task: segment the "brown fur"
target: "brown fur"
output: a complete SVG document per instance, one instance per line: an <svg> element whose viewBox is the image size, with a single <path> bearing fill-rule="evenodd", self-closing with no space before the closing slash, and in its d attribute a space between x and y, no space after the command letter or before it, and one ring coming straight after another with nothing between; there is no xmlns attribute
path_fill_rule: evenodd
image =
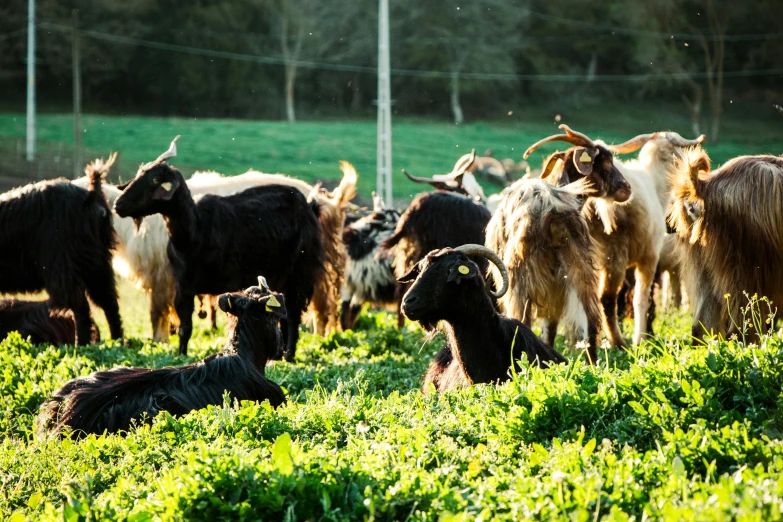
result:
<svg viewBox="0 0 783 522"><path fill-rule="evenodd" d="M565 319L571 327L581 328L581 338L589 341L588 361L596 363L597 336L602 320L598 296L598 277L595 269L597 252L586 222L581 214L577 196L584 193L587 182L578 182L563 188L558 188L535 179L518 181L510 187L501 204L488 226L486 246L499 254L508 268L510 277L510 290L499 301L500 308L507 316L520 320L529 326L535 317L544 320L543 333L544 341L553 347L559 320ZM568 302L570 292L574 293L578 303ZM493 268L493 277L499 281L499 274Z"/></svg>
<svg viewBox="0 0 783 522"><path fill-rule="evenodd" d="M344 244L342 240L342 233L346 216L346 208L348 204L356 195L356 174L351 165L346 162L341 162L341 168L344 173L343 182L330 194L316 196L316 199L325 198L329 204L322 205L319 218L324 246L324 254L325 266L324 274L316 283L310 307L314 316L314 329L318 334L322 335L341 330L339 315L339 309L347 256ZM348 168L353 174L349 175Z"/></svg>
<svg viewBox="0 0 783 522"><path fill-rule="evenodd" d="M736 332L735 324L741 324L742 319L740 308L747 303L743 293L768 297L775 305L783 302L783 202L783 158L772 156L742 156L729 161L716 171L710 173L710 161L706 152L699 147L683 155L672 170L674 200L669 210L669 222L675 228L678 238L677 250L687 290L694 308L693 335L700 338L708 331L729 334ZM728 305L724 294L730 294Z"/></svg>

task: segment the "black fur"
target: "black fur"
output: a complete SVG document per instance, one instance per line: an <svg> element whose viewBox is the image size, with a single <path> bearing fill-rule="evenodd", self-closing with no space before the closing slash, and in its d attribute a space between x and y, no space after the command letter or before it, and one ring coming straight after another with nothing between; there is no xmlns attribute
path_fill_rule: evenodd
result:
<svg viewBox="0 0 783 522"><path fill-rule="evenodd" d="M91 184L90 191L73 185L64 179L37 183L13 190L0 196L0 292L13 294L47 290L52 308L73 311L76 325L76 344L85 344L90 341L92 323L88 297L105 312L112 338L121 339L123 335L112 263L112 252L115 242L110 210L101 188L101 169L88 170Z"/></svg>
<svg viewBox="0 0 783 522"><path fill-rule="evenodd" d="M304 195L293 187L278 185L255 187L231 196L206 195L195 202L180 172L166 163L158 163L139 173L115 202L115 209L120 216L137 219L160 212L166 222L170 237L168 252L176 283L175 308L179 317L180 352L185 354L192 331L192 320L195 296L199 294L217 295L253 284L258 274L265 276L271 288L282 291L286 298L290 313L285 325L287 341L286 360L294 360L302 313L306 308L323 267L323 248L318 217L318 202L308 203Z"/></svg>
<svg viewBox="0 0 783 522"><path fill-rule="evenodd" d="M418 321L426 327L432 327L440 321L445 323L447 343L430 366L425 377L425 391L431 382L439 392L476 383L502 382L509 379L512 357L515 364L525 354L530 363L543 367L566 362L563 356L541 340L522 322L498 314L486 292L486 284L479 266L465 254L450 248L430 253L407 274L401 278L401 282L414 282L402 301L402 310L409 319Z"/></svg>
<svg viewBox="0 0 783 522"><path fill-rule="evenodd" d="M51 308L49 301L24 301L12 299L0 301L0 340L5 339L10 332L17 331L21 336L34 344L73 345L76 340L75 324L72 312L68 310L55 310ZM93 322L90 341L94 343L100 342L100 335L96 325Z"/></svg>
<svg viewBox="0 0 783 522"><path fill-rule="evenodd" d="M398 221L394 234L384 242L383 249L394 250L394 260L395 272L398 277L410 270L431 251L468 244L484 244L487 226L491 218L491 213L486 207L465 196L439 190L418 195ZM407 289L408 285L399 285L397 298L399 303ZM483 258L477 261L483 273L486 273L487 263Z"/></svg>
<svg viewBox="0 0 783 522"><path fill-rule="evenodd" d="M195 363L179 367L155 369L137 368L119 368L98 372L68 382L43 404L37 422L38 434L59 433L66 427L79 434L127 431L134 422L149 422L161 411L167 411L173 415L183 415L193 410L223 403L223 393L228 392L232 399L261 401L268 400L275 408L286 401L281 388L265 377L265 367L269 359L275 357L282 347L282 336L277 322L286 315L283 295L268 293L255 286L244 291L220 296L219 305L229 316L226 344L222 352ZM281 306L270 308L266 305L273 294Z"/></svg>
<svg viewBox="0 0 783 522"><path fill-rule="evenodd" d="M400 216L396 210L385 210L374 212L355 221L344 228L343 239L348 256L348 261L345 276L345 288L341 306L341 325L344 331L353 328L364 303L368 301L377 305L397 304L397 284L394 277L390 254L381 251L381 242L392 234ZM384 274L389 283L378 284L380 277L368 277L366 264L372 263L377 275ZM360 263L365 266L361 269L366 273L357 273ZM398 323L402 325L403 319L398 310Z"/></svg>

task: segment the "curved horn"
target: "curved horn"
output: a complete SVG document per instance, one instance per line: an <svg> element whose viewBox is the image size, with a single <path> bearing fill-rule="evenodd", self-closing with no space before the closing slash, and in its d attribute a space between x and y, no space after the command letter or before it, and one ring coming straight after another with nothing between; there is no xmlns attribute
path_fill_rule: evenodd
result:
<svg viewBox="0 0 783 522"><path fill-rule="evenodd" d="M264 276L258 276L258 281L259 285L258 286L262 289L270 293L270 289Z"/></svg>
<svg viewBox="0 0 783 522"><path fill-rule="evenodd" d="M618 154L627 154L636 151L652 139L656 138L660 134L656 133L648 133L639 135L621 144L611 145L607 146L607 149Z"/></svg>
<svg viewBox="0 0 783 522"><path fill-rule="evenodd" d="M501 289L496 292L488 288L488 293L495 298L500 298L506 293L509 287L509 276L507 268L499 256L492 250L482 245L474 244L465 244L453 249L468 255L474 255L485 258L492 262L498 269L500 271L503 282Z"/></svg>
<svg viewBox="0 0 783 522"><path fill-rule="evenodd" d="M576 146L581 146L592 147L596 145L594 143L590 138L583 134L572 130L566 124L561 124L558 128L565 130L566 134L553 135L543 139L530 146L524 153L523 158L527 159L529 155L543 144L554 141L564 141Z"/></svg>
<svg viewBox="0 0 783 522"><path fill-rule="evenodd" d="M428 184L432 186L437 189L441 189L446 190L450 188L445 182L431 179L427 178L413 176L404 169L401 170L407 178L412 181L416 183Z"/></svg>
<svg viewBox="0 0 783 522"><path fill-rule="evenodd" d="M177 155L177 151L176 144L179 139L180 139L181 135L177 135L173 140L170 145L169 149L158 157L155 161L156 162L164 161Z"/></svg>
<svg viewBox="0 0 783 522"><path fill-rule="evenodd" d="M476 158L476 151L474 147L470 154L463 155L457 163L456 163L451 175L454 176L465 173L469 167L473 164Z"/></svg>
<svg viewBox="0 0 783 522"><path fill-rule="evenodd" d="M668 132L664 136L674 145L680 147L688 147L698 145L702 143L706 138L706 136L702 134L698 138L694 139L687 139L683 138L677 134Z"/></svg>

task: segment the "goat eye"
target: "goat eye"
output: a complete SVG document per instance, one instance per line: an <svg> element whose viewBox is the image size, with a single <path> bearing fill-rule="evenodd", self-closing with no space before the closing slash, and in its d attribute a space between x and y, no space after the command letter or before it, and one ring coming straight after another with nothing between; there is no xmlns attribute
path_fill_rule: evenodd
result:
<svg viewBox="0 0 783 522"><path fill-rule="evenodd" d="M161 183L161 180L158 178L153 178L152 182L157 185Z"/></svg>

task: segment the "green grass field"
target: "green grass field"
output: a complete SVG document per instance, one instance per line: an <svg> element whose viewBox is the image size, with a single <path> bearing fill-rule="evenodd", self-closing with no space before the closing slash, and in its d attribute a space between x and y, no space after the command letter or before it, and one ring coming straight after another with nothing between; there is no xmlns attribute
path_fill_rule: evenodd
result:
<svg viewBox="0 0 783 522"><path fill-rule="evenodd" d="M281 172L310 181L339 178L338 161L344 159L353 163L359 173L359 190L366 198L375 187L376 127L373 121L337 122L299 122L295 124L265 121L210 119L131 117L89 115L84 118L84 146L92 153L105 155L114 150L120 151L121 175L126 179L134 174L136 167L157 157L177 133L183 136L178 145L179 156L173 163L189 174L196 170L216 170L225 174L238 174L252 168L268 172ZM421 190L402 176L401 169L405 168L415 175L429 175L450 171L457 157L475 147L479 153L491 147L498 158L510 157L519 160L526 147L543 137L559 132L551 114L545 109L534 107L512 113L506 120L455 125L400 118L395 120L393 128L394 197L409 199ZM612 142L624 141L638 134L660 130L675 130L688 137L691 133L686 114L680 106L628 105L619 106L600 105L582 109L571 109L564 113L562 121L592 137ZM783 122L772 108L759 115L731 103L726 109L720 143L707 147L714 162L721 163L738 154L783 153ZM68 115L40 115L38 140L54 151L73 145L72 118ZM0 138L24 140L25 118L20 114L0 114ZM544 153L556 149L553 144L531 157L531 166L540 166ZM487 193L498 190L486 185Z"/></svg>
<svg viewBox="0 0 783 522"><path fill-rule="evenodd" d="M439 396L422 396L420 380L442 338L426 339L414 324L398 331L386 313L362 315L356 331L321 338L304 332L295 364L276 362L267 371L288 393L288 403L275 411L264 404L228 402L175 419L165 414L125 436L91 436L81 440L37 440L32 433L37 406L68 379L118 365L157 367L194 360L220 349L224 317L217 332L208 332L198 320L190 357L175 356L175 345L155 344L138 337L149 335L145 298L124 281L120 284L121 306L129 341L126 347L112 342L77 349L33 346L14 336L0 342L0 518L11 520L401 520L706 520L772 521L783 518L783 337L775 334L758 346L723 340L693 347L686 338L688 319L684 314L666 314L655 323L659 336L628 352L603 351L599 367L587 367L569 350L571 365L544 371L530 368L503 386L484 385Z"/></svg>
<svg viewBox="0 0 783 522"><path fill-rule="evenodd" d="M323 338L303 332L295 364L276 362L267 373L287 391L288 403L275 411L264 404L228 402L175 419L165 414L123 436L91 436L81 440L38 440L34 435L34 416L42 401L71 378L118 365L152 367L181 364L215 353L223 345L224 316L213 333L197 318L189 358L176 355L176 344L151 344L146 298L124 280L119 288L127 345L109 341L88 348L33 346L14 335L0 342L0 520L211 520L340 520L437 521L550 519L572 521L716 520L783 521L783 334L774 334L756 346L733 339L693 345L688 338L690 317L682 313L663 314L656 321L656 337L627 352L602 350L598 367L585 367L579 354L557 340L572 364L545 371L527 369L502 386L483 385L439 396L422 396L421 378L443 338L427 339L413 323L398 331L392 315L366 312L354 331ZM177 165L237 174L251 167L313 179L338 177L337 161L344 158L356 164L365 196L374 187L374 123L296 123L88 116L84 144L92 151L118 150L131 166L156 158L175 134L183 134ZM518 113L514 120L461 126L405 120L395 123L395 171L404 166L417 175L446 171L464 150L493 147L499 157L519 157L526 146L557 128L531 111L531 124ZM650 130L673 129L687 135L686 118L671 111L630 108L607 110L608 116L576 112L565 120L575 128L614 142ZM783 123L776 117L743 120L729 108L722 143L709 149L716 162L744 153L782 152ZM41 116L41 143L70 143L69 116ZM24 135L23 117L0 114L0 134L7 143ZM401 181L394 186L398 197L409 197L415 189ZM101 315L96 313L105 339L108 331Z"/></svg>

